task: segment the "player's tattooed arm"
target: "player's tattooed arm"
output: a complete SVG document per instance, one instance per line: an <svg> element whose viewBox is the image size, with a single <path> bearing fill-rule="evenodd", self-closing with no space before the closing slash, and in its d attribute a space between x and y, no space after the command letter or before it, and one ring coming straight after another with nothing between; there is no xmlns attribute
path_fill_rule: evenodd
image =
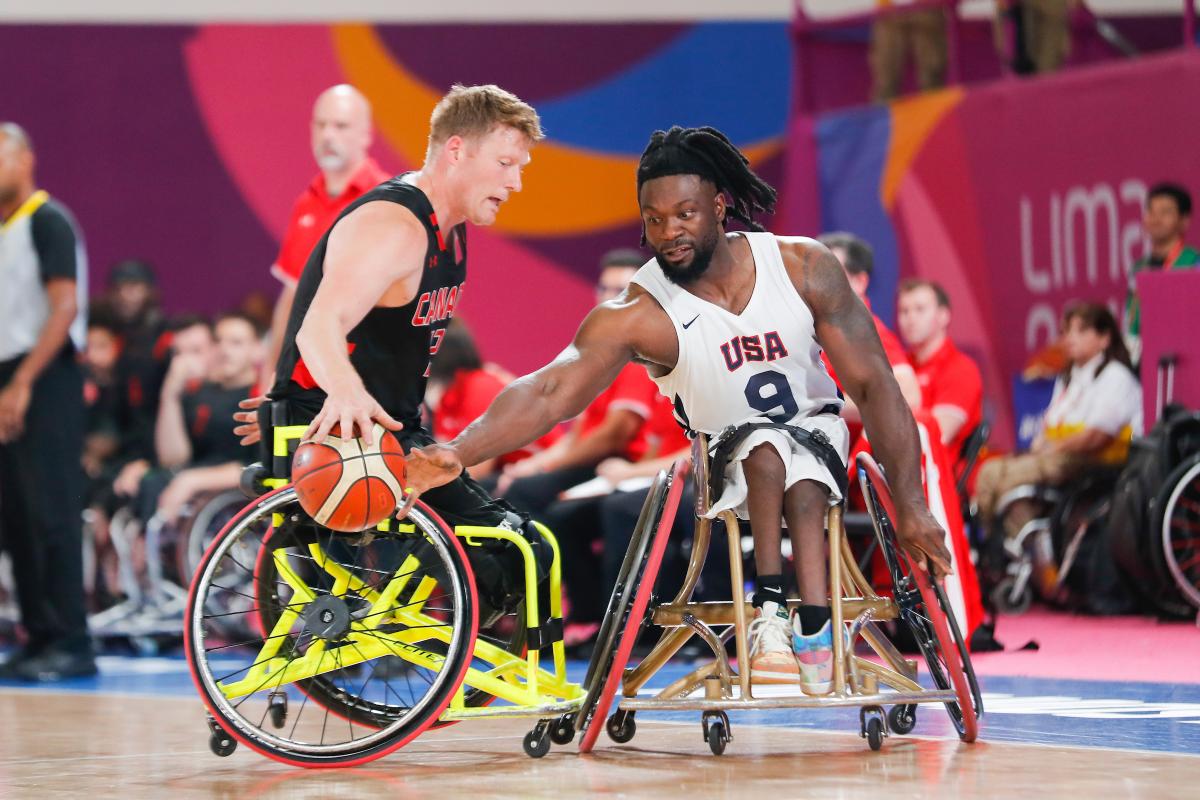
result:
<svg viewBox="0 0 1200 800"><path fill-rule="evenodd" d="M928 510L921 482L919 440L914 420L886 357L869 311L853 292L837 259L823 246L812 240L780 244L789 272L799 294L813 312L817 340L826 351L842 385L859 406L871 445L886 468L898 510L897 533L907 550L923 562L927 555L933 567L945 573L950 570L950 556L943 532Z"/></svg>

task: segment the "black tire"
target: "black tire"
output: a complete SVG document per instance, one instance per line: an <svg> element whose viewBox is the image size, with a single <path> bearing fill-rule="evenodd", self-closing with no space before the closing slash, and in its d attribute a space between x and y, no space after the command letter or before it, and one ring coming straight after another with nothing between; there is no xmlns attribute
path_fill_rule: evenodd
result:
<svg viewBox="0 0 1200 800"><path fill-rule="evenodd" d="M176 544L176 559L180 577L184 586L190 583L203 558L204 554L216 536L246 504L246 496L239 490L228 490L211 497L200 508L188 523L186 535L180 537Z"/></svg>
<svg viewBox="0 0 1200 800"><path fill-rule="evenodd" d="M636 734L636 723L633 712L618 711L610 716L606 722L606 731L610 739L616 743L621 744L630 742Z"/></svg>
<svg viewBox="0 0 1200 800"><path fill-rule="evenodd" d="M915 728L917 705L895 705L888 711L888 725L893 734L904 735L909 733Z"/></svg>
<svg viewBox="0 0 1200 800"><path fill-rule="evenodd" d="M269 494L250 504L219 534L200 566L189 600L185 631L185 648L194 679L209 710L221 728L255 750L283 762L300 766L334 766L361 763L395 750L432 725L449 704L469 668L477 627L475 590L460 543L438 518L419 505L410 516L414 531L357 537L327 531L297 515L294 490L289 487ZM362 657L360 648L374 643L375 631L414 634L400 654L429 653L425 667L405 659L404 683L374 676L375 665L389 659ZM225 595L246 585L247 575L251 584L250 607L233 612L250 618L243 630L272 620L272 628L260 629L248 640L231 642L224 638ZM315 677L285 681L286 673L263 664L301 659L309 652L320 654ZM269 691L292 694L290 724L277 731L270 724ZM293 529L262 543L259 525L280 512ZM242 539L260 542L258 557L248 565L235 556ZM305 601L294 586L279 579L280 562L301 581L314 600ZM332 575L347 574L363 588L334 592ZM268 641L281 642L270 661L256 661ZM418 586L425 592L415 613L403 610L418 604L407 600ZM371 611L372 602L386 602L398 584L401 588L382 610ZM269 677L257 689L258 670L268 670ZM333 622L323 629L326 611Z"/></svg>
<svg viewBox="0 0 1200 800"><path fill-rule="evenodd" d="M719 756L724 753L729 740L728 734L723 721L718 719L712 721L708 726L706 730L706 738L711 752L715 755Z"/></svg>
<svg viewBox="0 0 1200 800"><path fill-rule="evenodd" d="M550 737L544 734L539 735L539 731L536 729L526 734L523 740L523 750L530 758L539 759L545 756L550 751Z"/></svg>
<svg viewBox="0 0 1200 800"><path fill-rule="evenodd" d="M558 718L552 725L549 732L549 738L553 743L561 746L569 744L574 738L575 732L573 717L568 715Z"/></svg>
<svg viewBox="0 0 1200 800"><path fill-rule="evenodd" d="M866 720L865 729L866 738L870 748L873 752L881 749L884 737L883 721L877 716L873 716Z"/></svg>

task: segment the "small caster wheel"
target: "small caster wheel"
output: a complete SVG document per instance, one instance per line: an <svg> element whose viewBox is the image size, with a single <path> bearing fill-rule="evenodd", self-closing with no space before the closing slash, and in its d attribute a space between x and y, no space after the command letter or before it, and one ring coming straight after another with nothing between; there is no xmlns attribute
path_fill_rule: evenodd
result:
<svg viewBox="0 0 1200 800"><path fill-rule="evenodd" d="M575 733L574 721L570 715L564 715L554 722L552 726L549 730L549 737L552 742L559 745L567 745L573 740Z"/></svg>
<svg viewBox="0 0 1200 800"><path fill-rule="evenodd" d="M719 756L723 754L730 737L724 723L718 719L711 722L706 729L705 737L712 753Z"/></svg>
<svg viewBox="0 0 1200 800"><path fill-rule="evenodd" d="M991 599L995 607L1001 612L1016 615L1024 614L1029 608L1032 602L1033 594L1031 586L1027 583L1016 597L1013 596L1017 578L1010 576L1000 581L991 592Z"/></svg>
<svg viewBox="0 0 1200 800"><path fill-rule="evenodd" d="M865 733L869 746L872 751L878 751L881 749L884 736L883 722L877 717L873 717L867 721Z"/></svg>
<svg viewBox="0 0 1200 800"><path fill-rule="evenodd" d="M282 729L286 722L288 707L286 694L282 692L274 692L269 696L268 705L268 709L271 722L275 729Z"/></svg>
<svg viewBox="0 0 1200 800"><path fill-rule="evenodd" d="M543 726L540 725L525 735L523 742L523 747L524 751L529 757L537 759L544 757L549 751L550 747L550 741Z"/></svg>
<svg viewBox="0 0 1200 800"><path fill-rule="evenodd" d="M219 757L228 757L237 749L237 740L222 731L221 733L214 732L210 738L209 745L212 752Z"/></svg>
<svg viewBox="0 0 1200 800"><path fill-rule="evenodd" d="M627 743L633 739L636 732L636 724L632 712L617 711L606 721L606 730L610 738L615 742L619 744Z"/></svg>
<svg viewBox="0 0 1200 800"><path fill-rule="evenodd" d="M896 705L891 708L888 713L888 726L893 733L901 735L908 734L914 729L916 721L916 705Z"/></svg>

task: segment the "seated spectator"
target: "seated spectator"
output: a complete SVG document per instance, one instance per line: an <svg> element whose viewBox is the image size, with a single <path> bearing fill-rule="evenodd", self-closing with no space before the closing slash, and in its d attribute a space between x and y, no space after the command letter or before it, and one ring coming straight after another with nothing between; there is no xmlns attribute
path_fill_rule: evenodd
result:
<svg viewBox="0 0 1200 800"><path fill-rule="evenodd" d="M976 501L983 520L993 519L999 500L1009 491L1028 484L1058 486L1098 466L1121 464L1125 459L1141 407L1141 391L1113 314L1101 304L1081 303L1070 307L1064 315L1064 343L1071 363L1059 377L1039 435L1028 453L989 460L980 469L976 485ZM1005 535L1015 536L1034 515L1037 508L1024 501L1004 517Z"/></svg>
<svg viewBox="0 0 1200 800"><path fill-rule="evenodd" d="M818 240L827 247L843 266L852 289L870 311L870 302L867 294L873 269L873 251L866 242L850 233L836 232L821 235ZM904 398L912 409L921 408L921 390L914 370L897 336L872 312L872 318L885 353ZM846 397L842 415L849 425L852 443L862 432L861 417L856 406L850 398ZM823 355L823 360L832 375L832 367Z"/></svg>
<svg viewBox="0 0 1200 800"><path fill-rule="evenodd" d="M651 415L657 388L640 364L629 363L618 375L611 385L590 404L567 432L549 448L506 468L498 484L499 492L515 507L539 517L561 491L594 477L596 465L607 458L619 455L630 461L639 461L647 452L646 425ZM598 303L611 301L623 292L644 260L640 252L629 250L609 252L602 260L596 295Z"/></svg>
<svg viewBox="0 0 1200 800"><path fill-rule="evenodd" d="M160 309L153 268L146 261L126 260L115 265L110 272L107 293L101 302L113 310L120 327L121 351L117 364L117 426L122 436L117 461L124 463L153 458L153 433L161 387L170 357L171 333Z"/></svg>
<svg viewBox="0 0 1200 800"><path fill-rule="evenodd" d="M1185 237L1189 226L1192 209L1192 198L1185 188L1177 184L1161 183L1149 189L1143 221L1144 230L1150 245L1150 253L1131 266L1124 311L1124 334L1134 364L1140 363L1141 354L1140 325L1140 307L1136 293L1136 275L1144 270L1165 270L1195 268L1200 264L1200 251L1185 244Z"/></svg>
<svg viewBox="0 0 1200 800"><path fill-rule="evenodd" d="M942 442L947 446L953 460L957 458L970 434L982 420L982 380L980 372L973 360L957 349L948 334L951 317L950 299L944 289L936 282L920 279L909 279L900 284L897 303L897 324L904 341L920 387L923 408L929 411L937 422Z"/></svg>
<svg viewBox="0 0 1200 800"><path fill-rule="evenodd" d="M167 524L178 518L185 507L198 495L238 488L243 465L249 462L252 450L242 447L234 431L233 415L240 401L248 397L257 378L261 360L260 330L254 320L239 312L222 315L215 324L215 356L210 360L198 353L178 352L173 359L164 382L155 434L159 480L143 479L139 500L143 514L156 514Z"/></svg>
<svg viewBox="0 0 1200 800"><path fill-rule="evenodd" d="M910 56L914 64L918 89L924 91L944 86L947 58L946 23L943 8L933 8L893 13L882 13L876 17L871 27L869 58L872 75L872 102L887 102L899 95L907 61ZM878 0L877 5L881 12L892 6L905 5L909 0Z"/></svg>
<svg viewBox="0 0 1200 800"><path fill-rule="evenodd" d="M85 373L84 380L84 398L87 412L82 463L88 478L94 482L102 477L121 444L116 416L117 395L118 391L116 369L121 350L119 324L110 310L103 306L93 306L89 313L86 348L82 356Z"/></svg>
<svg viewBox="0 0 1200 800"><path fill-rule="evenodd" d="M136 498L141 480L151 468L156 456L154 445L157 412L150 431L150 450L146 453L141 440L144 434L139 430L130 430L129 424L141 425L137 418L149 407L158 409L160 398L156 397L151 401L140 396L142 390L135 371L129 374L133 382L121 387L126 400L138 401L136 406L126 406L126 410L136 410L136 415L119 418L123 440L119 457L123 463L112 485L115 502L109 503L108 510L110 514L122 500ZM215 347L212 328L209 321L197 315L181 315L170 322L155 349L164 348L170 364L178 361L177 378L185 367L189 371L186 380L201 380L211 371ZM124 354L118 363L136 364L134 360L125 361Z"/></svg>

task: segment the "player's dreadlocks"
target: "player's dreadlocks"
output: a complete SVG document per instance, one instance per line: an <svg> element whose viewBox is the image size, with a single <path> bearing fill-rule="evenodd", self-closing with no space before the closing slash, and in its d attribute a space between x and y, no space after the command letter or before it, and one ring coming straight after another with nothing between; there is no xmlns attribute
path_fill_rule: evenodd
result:
<svg viewBox="0 0 1200 800"><path fill-rule="evenodd" d="M713 127L683 128L676 125L666 132L660 130L653 133L639 163L637 174L638 192L646 181L667 175L694 174L715 184L718 191L726 193L731 201L726 213L753 230L761 232L764 228L752 218L757 212L774 213L777 191L751 170L748 160L723 133Z"/></svg>

